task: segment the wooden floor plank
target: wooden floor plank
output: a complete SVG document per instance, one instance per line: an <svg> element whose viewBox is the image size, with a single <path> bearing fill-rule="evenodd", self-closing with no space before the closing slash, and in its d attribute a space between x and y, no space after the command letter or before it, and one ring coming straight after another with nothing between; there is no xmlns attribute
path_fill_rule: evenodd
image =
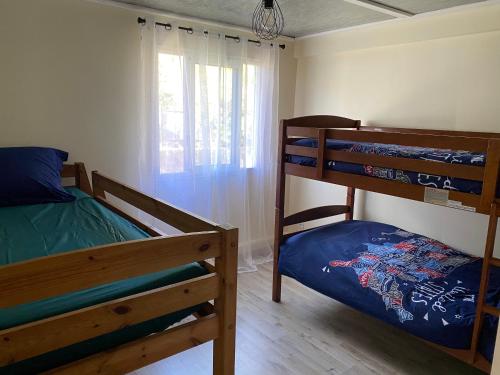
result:
<svg viewBox="0 0 500 375"><path fill-rule="evenodd" d="M272 272L270 263L260 267L258 272L239 275L236 369L236 375L301 375L305 374L352 375L432 375L436 374L479 375L483 373L433 348L395 328L351 309L344 305L311 290L288 278L284 278L282 304L271 302L271 290ZM135 375L185 374L212 375L212 344L208 343L136 371Z"/></svg>

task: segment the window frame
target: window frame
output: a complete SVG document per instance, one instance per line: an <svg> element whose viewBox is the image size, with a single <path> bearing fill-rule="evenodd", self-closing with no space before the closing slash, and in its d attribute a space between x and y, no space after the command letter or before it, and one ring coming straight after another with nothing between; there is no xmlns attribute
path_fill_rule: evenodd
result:
<svg viewBox="0 0 500 375"><path fill-rule="evenodd" d="M243 95L244 65L254 65L256 68L256 75L255 86L257 86L257 79L259 72L257 63L252 61L243 62L241 59L228 59L227 64L221 65L206 64L200 62L192 56L186 56L166 50L159 50L158 55L164 54L178 57L182 62L183 115L183 154L184 162L183 171L169 172L162 172L160 168L160 175L180 175L189 174L203 169L210 168L231 171L247 171L255 168L255 163L248 167L241 165L241 146L243 106L242 104ZM196 135L195 133L196 109L195 105L189 106L189 98L196 98L196 65L205 66L213 66L219 68L222 72L226 67L232 70L231 104L231 141L230 162L223 164L196 165ZM161 133L161 123L158 121L158 132ZM160 75L160 70L158 66L158 80ZM160 102L158 104L160 113L161 111ZM160 151L158 154L161 157Z"/></svg>

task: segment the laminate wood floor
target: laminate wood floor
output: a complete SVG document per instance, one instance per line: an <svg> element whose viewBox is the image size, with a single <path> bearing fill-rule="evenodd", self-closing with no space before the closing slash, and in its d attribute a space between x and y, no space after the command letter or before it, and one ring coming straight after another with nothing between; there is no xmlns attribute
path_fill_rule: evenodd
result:
<svg viewBox="0 0 500 375"><path fill-rule="evenodd" d="M335 375L446 374L455 375L483 373L427 345L397 329L367 316L301 285L292 279L284 278L282 300L280 305L271 301L271 290L272 268L269 263L260 267L258 272L239 275L236 375L272 375L277 374L304 375L327 374ZM208 343L136 371L134 375L157 375L161 374L198 375L212 374L212 344Z"/></svg>

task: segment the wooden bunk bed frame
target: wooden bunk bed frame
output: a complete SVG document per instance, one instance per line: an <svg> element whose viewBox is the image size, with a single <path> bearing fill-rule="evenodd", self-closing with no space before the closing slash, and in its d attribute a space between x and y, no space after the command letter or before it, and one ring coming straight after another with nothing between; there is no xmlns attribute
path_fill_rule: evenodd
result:
<svg viewBox="0 0 500 375"><path fill-rule="evenodd" d="M333 171L325 168L325 161L332 160L404 170L436 175L455 177L483 182L482 194L478 195L454 191L440 191L448 195L448 200L439 204L489 215L489 222L474 326L471 347L466 350L458 350L445 347L426 341L429 344L487 373L491 372L491 364L477 351L484 314L500 317L500 309L487 305L485 301L490 267L500 267L500 259L493 256L498 217L500 216L500 201L496 196L500 163L500 134L494 133L453 131L362 126L360 121L334 116L309 116L284 120L280 123L275 216L275 236L272 298L276 303L281 301L281 275L278 269L280 246L284 239L299 232L284 234L284 227L341 214L345 214L345 220L353 220L355 188L419 201L426 202L426 187L348 173ZM326 149L326 139L425 147L486 153L486 162L485 167L454 164L333 150ZM346 204L313 208L285 217L284 209L285 199L285 184L287 175L347 186ZM287 155L295 155L316 158L316 167L294 164L287 162ZM317 148L299 146L292 144L301 138L311 138L319 140Z"/></svg>
<svg viewBox="0 0 500 375"><path fill-rule="evenodd" d="M52 317L0 331L0 367L27 359L133 325L194 306L202 305L194 320L66 365L48 372L66 374L116 374L129 372L209 341L213 339L213 373L219 375L234 375L235 353L236 296L238 229L220 226L146 195L97 172L93 172L91 185L82 162L63 166L61 177L74 179L76 187L89 194L106 207L130 221L151 235L148 239L118 243L65 253L0 267L0 308L30 302L195 262L202 264L208 271L207 275ZM107 199L107 193L186 233L181 235L165 236L122 211ZM214 265L207 263L208 259L215 259Z"/></svg>

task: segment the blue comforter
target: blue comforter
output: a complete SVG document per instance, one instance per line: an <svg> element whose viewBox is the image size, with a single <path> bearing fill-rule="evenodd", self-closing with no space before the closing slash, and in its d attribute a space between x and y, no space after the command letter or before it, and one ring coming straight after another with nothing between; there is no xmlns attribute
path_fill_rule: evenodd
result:
<svg viewBox="0 0 500 375"><path fill-rule="evenodd" d="M481 166L485 166L485 155L480 153L405 146L386 144L366 143L328 139L325 146L329 149L405 158L435 161L447 163ZM336 171L392 180L410 184L416 184L435 188L453 190L481 195L482 185L481 181L476 181L444 176L437 176L414 172L338 161L325 161L326 168ZM309 166L316 166L316 158L291 155L286 160L291 163ZM309 147L317 147L317 139L303 139L294 143L294 145Z"/></svg>
<svg viewBox="0 0 500 375"><path fill-rule="evenodd" d="M359 310L407 331L416 336L450 348L465 349L470 347L482 265L481 258L473 257L429 238L408 232L390 225L364 221L346 221L318 228L292 236L282 244L279 262L280 272L317 291ZM487 314L481 337L480 349L484 356L492 361L497 321ZM491 271L487 300L489 305L500 306L500 270L495 268Z"/></svg>

